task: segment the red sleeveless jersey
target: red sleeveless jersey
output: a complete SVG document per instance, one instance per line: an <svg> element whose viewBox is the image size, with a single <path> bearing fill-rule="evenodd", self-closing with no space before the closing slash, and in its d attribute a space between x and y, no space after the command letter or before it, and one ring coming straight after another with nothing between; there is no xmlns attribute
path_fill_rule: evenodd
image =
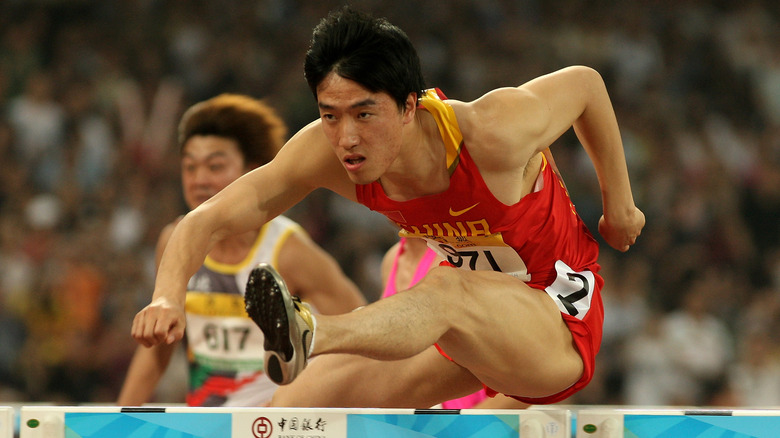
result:
<svg viewBox="0 0 780 438"><path fill-rule="evenodd" d="M512 205L506 205L495 198L483 180L463 141L452 108L441 99L438 90L429 90L421 100L421 106L434 115L447 148L447 161L451 174L449 187L445 192L400 202L387 197L379 182L357 186L357 200L369 208L384 215L401 227L401 236L425 238L431 248L459 268L500 271L518 277L532 287L543 290L554 282L557 276L556 263L562 261L571 272L598 271L598 245L575 210L563 182L544 157L536 190Z"/></svg>

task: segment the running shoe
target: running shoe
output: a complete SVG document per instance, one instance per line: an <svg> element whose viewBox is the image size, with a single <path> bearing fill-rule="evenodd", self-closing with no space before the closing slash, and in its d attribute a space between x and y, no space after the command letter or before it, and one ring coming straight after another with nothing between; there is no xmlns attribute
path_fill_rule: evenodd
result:
<svg viewBox="0 0 780 438"><path fill-rule="evenodd" d="M244 300L247 313L264 334L265 359L264 364L265 371L271 380L280 385L291 383L306 366L313 335L314 322L310 307L296 296L291 296L283 279L273 267L265 263L261 263L250 272L246 287Z"/></svg>

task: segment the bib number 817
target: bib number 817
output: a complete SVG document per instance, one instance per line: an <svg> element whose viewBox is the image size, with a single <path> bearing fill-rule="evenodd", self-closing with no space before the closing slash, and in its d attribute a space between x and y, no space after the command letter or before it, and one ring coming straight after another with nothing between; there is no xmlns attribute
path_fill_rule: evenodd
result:
<svg viewBox="0 0 780 438"><path fill-rule="evenodd" d="M216 350L231 351L231 347L237 347L238 352L244 350L246 341L250 333L250 329L246 327L234 327L230 328L224 327L220 327L215 324L205 324L203 333L207 346L212 350Z"/></svg>

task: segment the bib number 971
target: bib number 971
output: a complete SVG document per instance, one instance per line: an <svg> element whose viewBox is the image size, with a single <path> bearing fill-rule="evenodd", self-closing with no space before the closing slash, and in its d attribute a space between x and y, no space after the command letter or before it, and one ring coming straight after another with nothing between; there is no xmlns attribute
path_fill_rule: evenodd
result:
<svg viewBox="0 0 780 438"><path fill-rule="evenodd" d="M449 245L441 244L439 246L447 255L446 260L455 267L462 267L465 260L468 260L468 267L472 270L477 270L477 264L481 254L485 260L493 271L502 272L490 250L475 250L459 251Z"/></svg>
<svg viewBox="0 0 780 438"><path fill-rule="evenodd" d="M459 268L463 267L472 270L476 270L502 272L513 276L523 281L530 281L530 276L528 273L526 264L513 248L503 244L483 245L475 245L462 249L458 249L451 245L443 243L438 243L432 248L443 257L452 265Z"/></svg>

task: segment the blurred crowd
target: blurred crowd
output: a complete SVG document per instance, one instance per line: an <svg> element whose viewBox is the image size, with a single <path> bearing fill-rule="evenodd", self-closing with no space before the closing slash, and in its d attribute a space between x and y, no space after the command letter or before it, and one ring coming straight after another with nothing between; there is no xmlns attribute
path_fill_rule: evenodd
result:
<svg viewBox="0 0 780 438"><path fill-rule="evenodd" d="M647 226L638 243L625 255L603 245L601 260L606 311L604 341L594 382L571 403L668 405L780 406L780 43L780 3L770 0L587 1L583 0L425 0L421 1L353 0L352 5L386 17L406 31L419 49L428 83L455 99L470 100L495 87L515 85L570 64L591 65L604 75L617 112L637 203L647 216ZM176 123L184 108L225 91L261 97L277 108L293 132L318 116L302 74L302 62L312 28L339 1L268 0L194 1L5 0L0 3L0 402L102 403L115 400L135 345L128 333L133 315L150 300L154 276L154 246L161 228L186 210L180 192ZM327 192L316 191L290 213L336 258L372 301L380 294L379 259L397 237L386 220ZM571 131L552 147L579 213L596 236L601 207L600 192L592 167Z"/></svg>

